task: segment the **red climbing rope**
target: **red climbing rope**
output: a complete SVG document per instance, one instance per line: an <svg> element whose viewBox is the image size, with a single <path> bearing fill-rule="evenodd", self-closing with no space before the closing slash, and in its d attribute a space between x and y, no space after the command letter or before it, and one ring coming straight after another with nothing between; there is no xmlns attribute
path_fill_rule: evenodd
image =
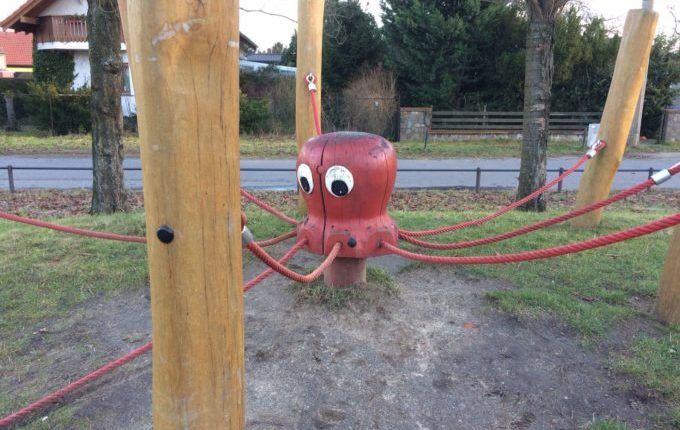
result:
<svg viewBox="0 0 680 430"><path fill-rule="evenodd" d="M469 248L503 241L566 221L607 206L641 192L652 187L652 186L661 184L680 172L680 162L668 169L663 170L654 175L646 181L599 202L593 204L570 212L566 214L546 220L509 232L490 237L469 241L450 243L438 243L423 241L411 236L400 234L400 238L412 244L429 249L442 250L449 250Z"/></svg>
<svg viewBox="0 0 680 430"><path fill-rule="evenodd" d="M244 293L248 291L272 275L276 271L270 267L251 280L245 285L243 289ZM306 239L301 240L303 241L298 242L292 247L288 251L280 260L279 259L277 264L284 265L292 258L296 255L299 250L303 248L306 244Z"/></svg>
<svg viewBox="0 0 680 430"><path fill-rule="evenodd" d="M136 349L114 361L62 388L23 408L18 411L0 419L0 428L7 427L22 421L31 414L58 402L65 397L80 388L92 382L148 352L152 349L152 343L150 342ZM247 283L243 288L244 293L248 291L266 279L274 273L274 269L269 268ZM280 264L286 264L306 243L306 239L295 244L278 262Z"/></svg>
<svg viewBox="0 0 680 430"><path fill-rule="evenodd" d="M533 260L551 258L584 251L609 245L646 235L680 224L680 213L636 227L581 242L545 249L529 251L519 253L484 256L440 256L415 253L404 250L383 241L382 246L393 253L402 257L423 262L441 264L499 264L523 262Z"/></svg>
<svg viewBox="0 0 680 430"><path fill-rule="evenodd" d="M319 267L317 268L311 273L307 275L302 275L289 269L272 257L263 249L254 242L250 242L247 246L248 248L253 254L267 265L280 274L294 281L302 283L309 283L314 281L320 277L328 266L330 266L337 256L342 246L341 243L336 243L329 254Z"/></svg>
<svg viewBox="0 0 680 430"><path fill-rule="evenodd" d="M454 225L441 227L429 230L413 231L401 230L400 233L404 236L418 237L434 235L462 230L466 228L483 224L517 208L534 199L562 181L573 173L602 149L606 144L602 141L592 149L561 175L522 199L516 201L494 213L479 219L464 222Z"/></svg>
<svg viewBox="0 0 680 430"><path fill-rule="evenodd" d="M297 233L296 229L278 236L271 239L261 241L257 241L257 244L261 247L266 247L271 246L292 238L296 237Z"/></svg>
<svg viewBox="0 0 680 430"><path fill-rule="evenodd" d="M0 419L0 428L7 427L13 424L17 423L33 413L59 401L66 396L80 388L96 380L144 354L152 349L152 343L150 342L113 361L95 371L60 389L46 396L39 400L12 414Z"/></svg>
<svg viewBox="0 0 680 430"><path fill-rule="evenodd" d="M474 240L451 243L437 243L424 241L407 235L399 235L402 239L412 244L429 249L442 250L449 250L469 248L503 241L545 228L568 220L604 207L641 192L653 186L654 183L651 179L607 199L557 217L546 220L509 232L490 237Z"/></svg>
<svg viewBox="0 0 680 430"><path fill-rule="evenodd" d="M242 196L251 202L285 222L292 225L297 225L298 221L288 216L282 212L268 204L260 199L249 193L243 189L240 189L241 196Z"/></svg>
<svg viewBox="0 0 680 430"><path fill-rule="evenodd" d="M0 211L0 219L4 219L9 221L13 221L25 224L49 229L66 233L82 236L101 239L126 242L142 243L146 243L146 238L141 236L133 236L88 230L72 227L64 226L47 222L24 217Z"/></svg>
<svg viewBox="0 0 680 430"><path fill-rule="evenodd" d="M305 78L308 85L313 113L315 126L317 135L322 135L322 130L320 122L320 117L319 110L317 105L316 94L318 90L316 83L316 77L313 73L309 73Z"/></svg>

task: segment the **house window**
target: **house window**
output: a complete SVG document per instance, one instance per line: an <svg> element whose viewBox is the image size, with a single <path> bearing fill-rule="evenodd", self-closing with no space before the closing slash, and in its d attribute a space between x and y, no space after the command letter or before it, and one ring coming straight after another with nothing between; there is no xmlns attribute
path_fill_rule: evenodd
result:
<svg viewBox="0 0 680 430"><path fill-rule="evenodd" d="M123 63L123 94L126 95L131 95L132 93L131 82L129 64L125 63L124 65Z"/></svg>

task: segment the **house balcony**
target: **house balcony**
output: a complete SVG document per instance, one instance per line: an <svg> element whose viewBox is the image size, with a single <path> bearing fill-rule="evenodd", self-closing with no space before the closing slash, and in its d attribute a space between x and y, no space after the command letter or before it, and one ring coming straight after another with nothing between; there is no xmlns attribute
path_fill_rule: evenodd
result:
<svg viewBox="0 0 680 430"><path fill-rule="evenodd" d="M37 28L35 32L36 47L40 50L51 49L80 50L87 50L88 46L87 42L88 38L86 20L84 16L44 16L39 18Z"/></svg>
<svg viewBox="0 0 680 430"><path fill-rule="evenodd" d="M49 16L39 18L38 30L36 33L36 42L41 43L64 42L62 43L83 42L87 42L87 29L86 22L84 17Z"/></svg>

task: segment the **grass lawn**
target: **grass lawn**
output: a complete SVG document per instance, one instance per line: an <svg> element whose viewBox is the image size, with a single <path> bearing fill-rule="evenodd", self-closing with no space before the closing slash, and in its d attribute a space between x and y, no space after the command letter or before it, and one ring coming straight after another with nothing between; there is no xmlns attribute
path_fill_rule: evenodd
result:
<svg viewBox="0 0 680 430"><path fill-rule="evenodd" d="M475 157L486 158L519 157L521 142L517 140L479 140L477 141L445 142L431 142L425 150L422 142L399 142L394 145L401 159L415 159L430 158L434 159ZM26 132L12 133L0 132L0 154L60 154L89 153L91 149L90 135L45 136L35 132ZM297 156L297 144L291 137L263 137L241 136L241 157L246 158L290 158ZM575 141L560 141L550 142L549 149L551 156L580 155L584 152L580 143ZM642 143L636 148L629 148L628 153L632 155L661 152L680 152L680 142L659 145L650 143ZM132 154L140 152L138 137L134 135L126 135L124 139L125 150Z"/></svg>
<svg viewBox="0 0 680 430"><path fill-rule="evenodd" d="M671 231L665 231L653 235L607 248L550 260L508 265L458 267L454 269L459 275L472 278L494 278L507 281L509 288L488 294L490 303L509 313L528 318L547 316L559 318L578 332L588 345L604 340L612 328L637 318L648 318L643 309L654 299ZM1 221L0 229L0 361L13 360L30 345L31 334L48 321L55 319L86 301L123 290L144 290L147 285L145 246L80 238ZM644 337L637 340L613 364L617 370L636 376L645 384L663 394L672 404L680 424L680 328L668 328L660 338ZM620 230L658 218L671 212L668 208L650 206L641 210L617 209L607 213L603 225L596 231L576 231L564 225L478 249L461 251L461 255L483 253L501 253L554 246ZM144 235L144 224L142 212L109 216L59 218L60 223L129 234ZM483 211L461 212L395 211L393 215L402 228L413 229L443 225L481 216ZM443 239L476 238L509 230L556 214L530 214L515 212L481 227L449 235ZM289 227L249 205L247 211L250 226L257 238L266 238L287 231ZM6 410L7 399L0 395L0 410Z"/></svg>

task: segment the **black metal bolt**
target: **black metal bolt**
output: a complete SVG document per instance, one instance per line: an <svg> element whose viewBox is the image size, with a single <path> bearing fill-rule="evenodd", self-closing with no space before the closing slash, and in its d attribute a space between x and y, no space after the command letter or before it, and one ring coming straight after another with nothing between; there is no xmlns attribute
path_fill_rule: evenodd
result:
<svg viewBox="0 0 680 430"><path fill-rule="evenodd" d="M357 242L355 238L351 237L350 238L347 243L350 248L354 248L357 244Z"/></svg>
<svg viewBox="0 0 680 430"><path fill-rule="evenodd" d="M167 244L171 243L174 239L174 232L172 228L168 226L161 226L157 231L157 236L158 238L162 243Z"/></svg>

